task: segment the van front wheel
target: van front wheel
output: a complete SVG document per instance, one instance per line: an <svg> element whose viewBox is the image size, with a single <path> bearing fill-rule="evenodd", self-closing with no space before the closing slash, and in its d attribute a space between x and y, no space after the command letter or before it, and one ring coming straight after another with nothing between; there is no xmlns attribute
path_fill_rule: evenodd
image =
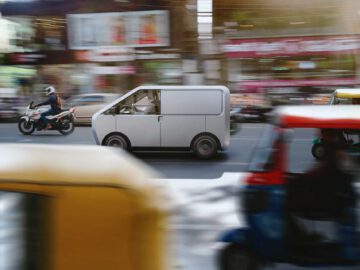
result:
<svg viewBox="0 0 360 270"><path fill-rule="evenodd" d="M129 145L125 137L119 134L113 134L115 135L110 135L105 141L105 145L108 146L117 147L125 150L129 150Z"/></svg>
<svg viewBox="0 0 360 270"><path fill-rule="evenodd" d="M193 146L193 150L196 155L200 158L203 159L209 159L215 156L218 150L218 148L216 140L212 137L208 135L202 135L195 139Z"/></svg>

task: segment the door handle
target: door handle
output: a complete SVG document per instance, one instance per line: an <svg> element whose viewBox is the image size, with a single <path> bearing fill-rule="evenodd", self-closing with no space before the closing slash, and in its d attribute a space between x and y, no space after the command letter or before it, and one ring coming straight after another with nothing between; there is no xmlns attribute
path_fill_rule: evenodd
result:
<svg viewBox="0 0 360 270"><path fill-rule="evenodd" d="M158 117L158 122L160 122L163 117L164 116L160 115Z"/></svg>

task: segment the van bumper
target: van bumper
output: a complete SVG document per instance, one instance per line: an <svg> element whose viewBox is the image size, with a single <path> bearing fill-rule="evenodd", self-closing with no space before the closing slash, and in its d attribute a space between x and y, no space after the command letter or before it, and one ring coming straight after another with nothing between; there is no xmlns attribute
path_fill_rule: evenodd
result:
<svg viewBox="0 0 360 270"><path fill-rule="evenodd" d="M226 135L222 144L221 147L222 150L226 150L230 145L230 134Z"/></svg>
<svg viewBox="0 0 360 270"><path fill-rule="evenodd" d="M99 145L101 144L97 135L96 128L96 119L95 115L92 117L91 126L92 131L96 144Z"/></svg>

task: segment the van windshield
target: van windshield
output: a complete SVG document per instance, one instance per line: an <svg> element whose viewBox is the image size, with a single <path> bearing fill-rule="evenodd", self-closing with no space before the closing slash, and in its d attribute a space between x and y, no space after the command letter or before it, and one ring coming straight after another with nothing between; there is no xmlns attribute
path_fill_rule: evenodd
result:
<svg viewBox="0 0 360 270"><path fill-rule="evenodd" d="M257 148L255 150L249 165L249 172L264 172L269 171L273 167L274 163L274 155L276 152L275 143L279 141L280 137L280 129L270 124L265 130L262 136Z"/></svg>
<svg viewBox="0 0 360 270"><path fill-rule="evenodd" d="M122 100L117 104L113 106L113 108L117 114L160 114L160 90L140 90L133 94Z"/></svg>

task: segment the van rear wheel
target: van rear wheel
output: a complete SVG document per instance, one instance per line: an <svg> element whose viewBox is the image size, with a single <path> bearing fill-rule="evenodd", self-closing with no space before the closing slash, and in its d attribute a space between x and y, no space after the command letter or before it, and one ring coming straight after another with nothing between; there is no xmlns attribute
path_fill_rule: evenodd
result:
<svg viewBox="0 0 360 270"><path fill-rule="evenodd" d="M106 146L117 147L125 150L129 150L129 145L126 139L123 135L117 134L113 134L115 135L111 135L105 140L105 144Z"/></svg>
<svg viewBox="0 0 360 270"><path fill-rule="evenodd" d="M194 152L199 158L204 159L209 159L215 156L218 150L217 142L216 141L212 136L206 135L202 135L195 139L193 146L193 150Z"/></svg>

